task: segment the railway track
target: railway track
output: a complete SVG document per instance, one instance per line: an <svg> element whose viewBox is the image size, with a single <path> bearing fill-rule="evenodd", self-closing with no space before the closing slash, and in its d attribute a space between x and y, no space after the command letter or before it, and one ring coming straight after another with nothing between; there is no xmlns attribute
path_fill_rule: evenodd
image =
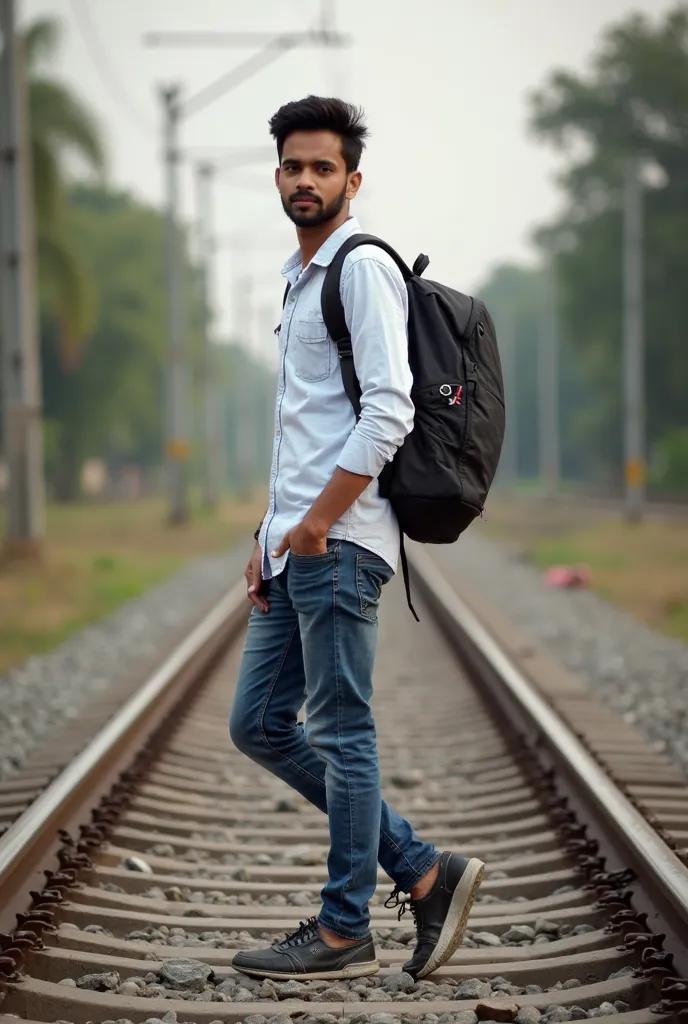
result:
<svg viewBox="0 0 688 1024"><path fill-rule="evenodd" d="M688 1020L688 874L684 859L688 790L682 779L622 723L603 717L591 697L567 686L536 687L524 676L422 554L413 552L416 586L426 599L420 626L410 625L400 587L390 593L383 613L375 706L385 795L437 846L481 855L489 869L464 942L448 965L418 984L400 971L415 938L411 918L383 905L392 883L381 874L371 918L382 972L374 978L325 983L256 981L236 974L229 965L236 949L267 944L317 912L328 841L326 823L319 812L230 747L226 724L246 613L240 584L75 758L28 805L0 839L0 1024L13 1020L87 1022L278 1022L378 1024L417 1020L423 1024L475 1024L477 1019L533 1024L592 1018L630 1024Z"/></svg>

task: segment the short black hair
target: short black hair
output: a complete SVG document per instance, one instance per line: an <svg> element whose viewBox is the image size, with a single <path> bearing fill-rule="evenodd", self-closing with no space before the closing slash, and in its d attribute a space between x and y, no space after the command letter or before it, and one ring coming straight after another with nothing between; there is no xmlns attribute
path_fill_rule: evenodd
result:
<svg viewBox="0 0 688 1024"><path fill-rule="evenodd" d="M288 135L297 131L329 131L341 137L341 150L348 173L357 170L369 131L364 121L364 110L337 98L330 98L311 95L303 99L290 102L282 106L269 120L270 134L276 139L279 160L281 161L285 141Z"/></svg>

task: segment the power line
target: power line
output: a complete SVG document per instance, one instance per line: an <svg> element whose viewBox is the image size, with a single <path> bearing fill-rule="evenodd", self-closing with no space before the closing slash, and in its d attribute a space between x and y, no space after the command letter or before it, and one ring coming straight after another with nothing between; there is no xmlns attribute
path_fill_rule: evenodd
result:
<svg viewBox="0 0 688 1024"><path fill-rule="evenodd" d="M107 53L100 40L84 0L70 0L75 21L98 73L109 92L120 106L131 123L150 140L151 134L157 131L156 127L141 115L109 62Z"/></svg>
<svg viewBox="0 0 688 1024"><path fill-rule="evenodd" d="M182 110L184 117L190 116L205 108L233 88L277 60L283 53L300 45L299 38L285 35L276 37L262 49L237 66L231 69L218 79L202 89L183 103Z"/></svg>

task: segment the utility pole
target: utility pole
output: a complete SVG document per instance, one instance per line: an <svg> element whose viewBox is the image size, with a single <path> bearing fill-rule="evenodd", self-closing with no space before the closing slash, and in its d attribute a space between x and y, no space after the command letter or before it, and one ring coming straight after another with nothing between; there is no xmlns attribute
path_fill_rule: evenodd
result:
<svg viewBox="0 0 688 1024"><path fill-rule="evenodd" d="M642 187L637 159L628 158L624 166L623 300L624 443L625 455L625 513L628 521L639 521L642 517L645 494L645 452L644 323L643 212Z"/></svg>
<svg viewBox="0 0 688 1024"><path fill-rule="evenodd" d="M26 84L23 48L16 29L15 0L0 0L0 334L4 451L8 474L5 552L11 557L39 554L45 530L45 501L41 412L41 392L36 305L35 240Z"/></svg>
<svg viewBox="0 0 688 1024"><path fill-rule="evenodd" d="M249 500L252 487L252 475L254 455L254 442L251 419L251 407L254 400L253 395L240 386L235 393L234 446L235 444L238 492L241 500ZM245 272L235 280L236 290L234 308L238 314L237 321L240 343L240 357L245 361L244 368L247 377L256 370L253 363L254 301L254 282L250 267L244 266Z"/></svg>
<svg viewBox="0 0 688 1024"><path fill-rule="evenodd" d="M275 401L273 388L267 386L263 392L261 417L263 425L263 443L260 455L262 460L266 460L269 466L275 433ZM260 332L261 339L269 339L275 328L275 314L274 305L270 303L261 305L259 316ZM276 372L271 368L268 374L276 376ZM275 356L277 356L277 349L275 345Z"/></svg>
<svg viewBox="0 0 688 1024"><path fill-rule="evenodd" d="M187 521L189 514L188 498L189 420L189 394L188 341L184 314L183 273L178 214L179 197L178 178L179 151L178 134L180 110L178 86L174 85L162 89L160 93L163 107L166 208L166 255L167 279L168 343L165 388L165 444L170 502L169 519L171 524L178 525Z"/></svg>
<svg viewBox="0 0 688 1024"><path fill-rule="evenodd" d="M263 47L247 59L189 98L180 103L178 85L161 89L163 112L165 176L167 222L168 330L168 359L165 428L170 498L170 522L176 524L186 522L189 513L187 496L189 443L189 387L188 348L183 320L183 311L181 249L178 224L178 167L179 159L178 134L179 122L197 113L293 49L308 45L334 47L346 45L348 41L335 32L315 31L279 33L158 32L146 34L143 41L150 46L200 46Z"/></svg>
<svg viewBox="0 0 688 1024"><path fill-rule="evenodd" d="M538 376L539 408L539 446L540 476L545 497L552 498L556 496L560 483L559 362L558 281L556 251L551 249L549 255L549 261L543 277L542 318L539 340Z"/></svg>
<svg viewBox="0 0 688 1024"><path fill-rule="evenodd" d="M340 58L341 54L329 54L325 50L323 54L324 62L324 75L328 85L327 87L331 94L340 98L345 99L346 86L344 70ZM336 0L321 0L320 15L320 31L325 39L336 32Z"/></svg>
<svg viewBox="0 0 688 1024"><path fill-rule="evenodd" d="M202 348L202 383L201 398L203 478L203 497L205 508L212 509L217 505L221 485L219 410L219 397L217 392L215 346L211 333L213 295L212 290L212 273L215 238L213 228L212 192L214 172L213 164L201 163L196 166L196 174L201 282Z"/></svg>
<svg viewBox="0 0 688 1024"><path fill-rule="evenodd" d="M502 460L502 478L505 485L510 488L516 488L518 481L518 408L516 334L514 317L510 314L504 322L501 332L504 369L506 410L506 427Z"/></svg>

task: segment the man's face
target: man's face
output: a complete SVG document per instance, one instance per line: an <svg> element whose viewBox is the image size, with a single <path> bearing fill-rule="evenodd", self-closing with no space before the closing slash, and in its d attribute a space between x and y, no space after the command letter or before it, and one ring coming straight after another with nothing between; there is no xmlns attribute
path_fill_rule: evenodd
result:
<svg viewBox="0 0 688 1024"><path fill-rule="evenodd" d="M285 140L280 167L276 170L276 181L285 213L299 227L315 227L323 224L337 216L342 210L346 202L354 198L360 184L361 177L359 172L348 173L341 152L341 140L339 136L327 131L292 132Z"/></svg>

